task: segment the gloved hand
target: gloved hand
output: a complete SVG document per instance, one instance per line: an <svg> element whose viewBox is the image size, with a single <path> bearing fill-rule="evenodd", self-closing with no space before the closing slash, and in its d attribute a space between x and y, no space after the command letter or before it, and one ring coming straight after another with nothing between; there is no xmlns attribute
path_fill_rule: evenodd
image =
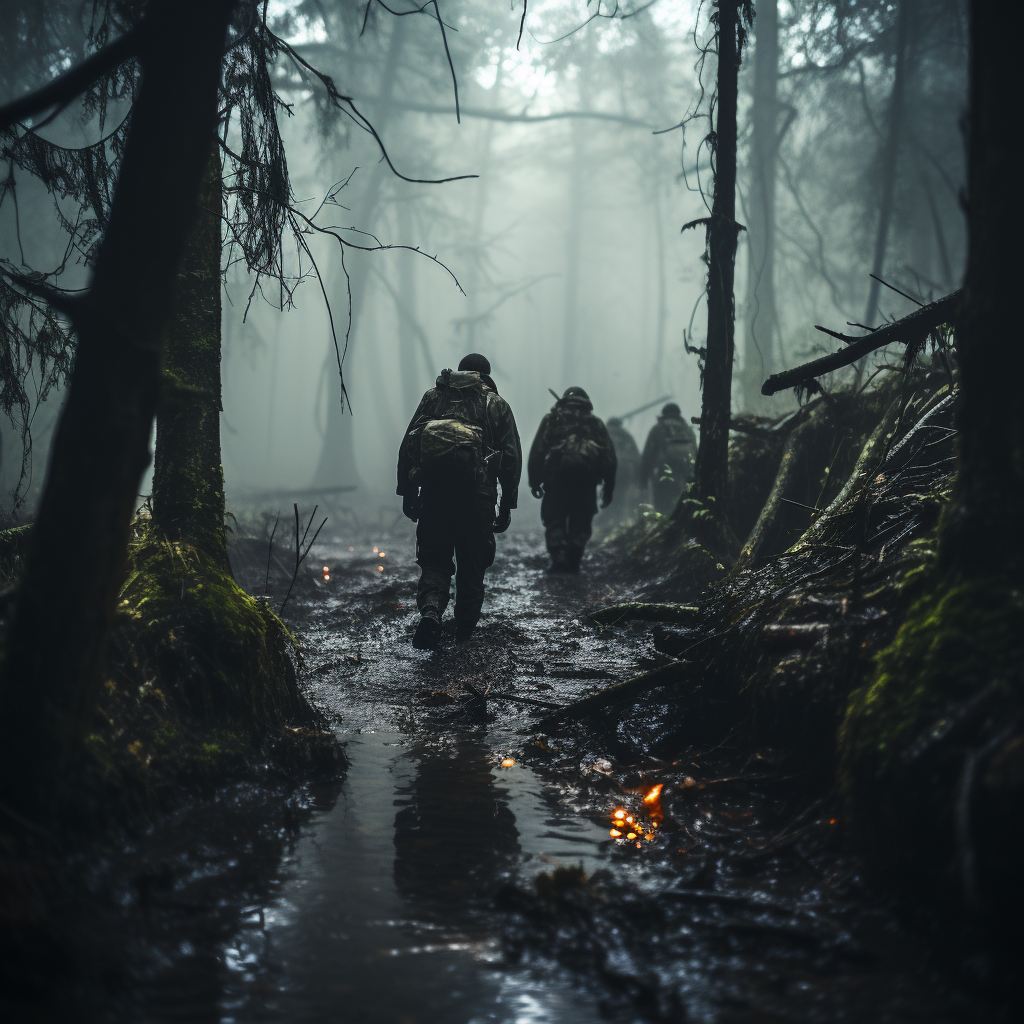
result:
<svg viewBox="0 0 1024 1024"><path fill-rule="evenodd" d="M531 493L535 499L542 499L544 495L543 485L539 485L531 488Z"/></svg>
<svg viewBox="0 0 1024 1024"><path fill-rule="evenodd" d="M420 512L420 505L418 495L414 494L403 495L403 514L412 521L417 522Z"/></svg>
<svg viewBox="0 0 1024 1024"><path fill-rule="evenodd" d="M613 497L613 488L609 488L607 485L602 488L602 493L601 508L606 508L611 504Z"/></svg>
<svg viewBox="0 0 1024 1024"><path fill-rule="evenodd" d="M492 525L492 531L495 533L503 533L509 528L512 509L501 506L498 510L498 514Z"/></svg>

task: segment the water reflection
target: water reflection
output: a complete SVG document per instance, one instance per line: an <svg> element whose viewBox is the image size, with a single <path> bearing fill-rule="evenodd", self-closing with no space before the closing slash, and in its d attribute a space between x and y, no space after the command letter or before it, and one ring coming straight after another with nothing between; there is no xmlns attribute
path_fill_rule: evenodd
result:
<svg viewBox="0 0 1024 1024"><path fill-rule="evenodd" d="M450 911L453 905L474 904L486 899L507 878L520 852L518 831L505 788L497 784L494 752L487 746L483 730L451 737L418 742L408 754L416 763L415 777L398 789L396 802L394 879L398 891L416 908L432 916L441 910Z"/></svg>

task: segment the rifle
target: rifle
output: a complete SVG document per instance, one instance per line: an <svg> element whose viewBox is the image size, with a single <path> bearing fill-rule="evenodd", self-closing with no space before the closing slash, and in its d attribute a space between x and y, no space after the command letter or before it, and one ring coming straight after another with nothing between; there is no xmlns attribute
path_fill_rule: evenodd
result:
<svg viewBox="0 0 1024 1024"><path fill-rule="evenodd" d="M666 395L647 403L638 408L620 416L618 418L624 421L655 406L668 401L672 395Z"/></svg>

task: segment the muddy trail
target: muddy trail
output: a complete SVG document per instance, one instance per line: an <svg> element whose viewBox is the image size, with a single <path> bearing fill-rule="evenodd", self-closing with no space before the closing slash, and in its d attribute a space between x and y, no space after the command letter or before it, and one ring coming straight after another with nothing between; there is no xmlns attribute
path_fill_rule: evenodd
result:
<svg viewBox="0 0 1024 1024"><path fill-rule="evenodd" d="M901 924L891 904L864 885L859 864L841 851L830 808L813 780L789 778L774 768L770 751L689 750L682 765L641 752L671 747L671 727L655 701L608 728L546 737L537 724L554 707L665 661L641 623L610 631L585 624L589 609L641 595L630 564L595 546L579 576L546 574L541 536L523 532L502 539L480 626L471 641L457 646L449 621L439 652L413 650L415 566L411 537L362 533L317 546L297 580L285 614L303 647L305 686L344 743L350 764L342 781L299 791L271 771L188 805L81 871L88 887L102 894L126 943L124 969L98 1018L131 1021L431 1024L622 1021L968 1021L993 1019L935 957L926 926ZM258 593L265 587L265 546L244 542L232 554L240 581ZM271 566L270 593L280 601L290 575L283 564ZM677 784L658 788L667 768Z"/></svg>

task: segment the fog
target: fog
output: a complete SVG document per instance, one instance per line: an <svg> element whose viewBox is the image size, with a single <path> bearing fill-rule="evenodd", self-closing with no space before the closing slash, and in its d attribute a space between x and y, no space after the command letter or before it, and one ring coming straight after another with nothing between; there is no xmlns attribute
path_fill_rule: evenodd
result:
<svg viewBox="0 0 1024 1024"><path fill-rule="evenodd" d="M603 419L670 395L687 417L700 415L700 368L683 342L704 343L704 230L681 227L709 213L712 176L706 144L715 55L699 60L710 37L706 5L666 0L628 11L565 0L532 3L519 41L521 10L473 0L442 5L462 116L456 120L453 79L434 9L402 19L348 3L282 3L274 4L281 34L337 85L376 128L396 169L410 179L479 176L432 185L403 181L382 162L376 140L346 117L327 115L321 87L280 62L275 80L292 113L281 118L294 194L309 217L342 181L314 223L369 251L346 248L343 266L336 236L310 232L301 285L283 312L277 282L251 278L225 245L222 444L229 503L272 492L355 486L350 501L376 508L391 500L398 444L418 399L440 371L473 350L490 358L496 385L512 406L526 448L555 391L582 385ZM896 4L778 3L779 37L774 283L778 325L766 339L750 321L771 283L749 270L748 236L741 235L737 264L734 408L776 415L796 401L790 393L755 403L742 383L829 347L813 325L837 328L864 318L885 184L884 153L898 46ZM959 119L964 107L966 56L962 4L947 1L914 15L905 49L907 83L881 277L920 299L945 293L961 279L965 233L958 198L964 175ZM738 219L746 224L754 174L752 76L758 37L757 21L741 67ZM59 225L27 188L19 214L37 218L31 266L62 247ZM32 418L35 488L60 395L53 392ZM21 438L14 422L3 435L5 503L17 482ZM92 132L96 125L72 109L51 126L52 138ZM877 317L903 315L912 303L883 287ZM627 422L641 447L657 407ZM9 203L0 224L9 258L17 242ZM343 412L335 344L341 349L347 398Z"/></svg>

